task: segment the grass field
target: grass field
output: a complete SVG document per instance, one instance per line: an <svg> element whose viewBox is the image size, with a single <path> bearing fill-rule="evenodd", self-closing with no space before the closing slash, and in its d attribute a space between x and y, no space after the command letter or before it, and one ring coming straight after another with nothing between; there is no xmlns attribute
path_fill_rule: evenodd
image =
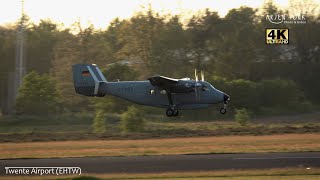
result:
<svg viewBox="0 0 320 180"><path fill-rule="evenodd" d="M74 157L97 156L134 156L153 155L176 154L188 154L211 153L227 153L272 152L291 152L314 151L320 151L320 134L285 134L281 135L251 136L235 136L213 137L170 138L139 140L102 140L80 141L37 142L13 143L0 143L0 158L39 158L62 157Z"/></svg>
<svg viewBox="0 0 320 180"><path fill-rule="evenodd" d="M14 180L19 179L33 179L38 180L36 179L67 180L120 180L142 180L156 179L163 180L176 180L189 179L206 180L210 179L219 180L231 179L232 180L275 180L273 179L282 180L318 180L320 177L320 168L313 168L309 169L303 168L290 168L288 169L279 169L257 170L233 170L219 171L197 172L173 172L153 174L87 174L80 176L67 176L63 177L51 176L10 176L0 177L0 180L6 180L10 179Z"/></svg>
<svg viewBox="0 0 320 180"><path fill-rule="evenodd" d="M146 120L146 126L144 132L136 134L130 134L126 135L121 133L119 127L119 116L108 116L108 127L106 133L99 135L92 133L92 114L76 115L62 115L54 117L15 116L11 117L0 117L0 142L28 142L51 141L95 140L130 139L170 138L179 137L221 136L236 135L263 135L297 133L301 134L306 133L320 133L320 112L304 114L299 115L283 116L254 119L246 126L241 126L232 120L220 120L210 121L206 120L188 121L177 118L165 118L153 117Z"/></svg>

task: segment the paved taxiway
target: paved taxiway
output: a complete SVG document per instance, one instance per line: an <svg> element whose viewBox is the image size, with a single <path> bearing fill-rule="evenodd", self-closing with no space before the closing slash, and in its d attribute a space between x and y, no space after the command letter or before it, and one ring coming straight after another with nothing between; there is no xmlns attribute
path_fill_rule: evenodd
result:
<svg viewBox="0 0 320 180"><path fill-rule="evenodd" d="M75 167L79 167L82 169L82 173L140 173L186 171L207 171L216 170L239 169L261 169L274 168L297 167L320 167L320 152L303 152L299 153L259 153L237 154L217 154L195 155L176 155L154 156L119 157L97 157L75 158L36 159L22 159L0 160L0 174L4 173L6 167L67 167L71 166Z"/></svg>

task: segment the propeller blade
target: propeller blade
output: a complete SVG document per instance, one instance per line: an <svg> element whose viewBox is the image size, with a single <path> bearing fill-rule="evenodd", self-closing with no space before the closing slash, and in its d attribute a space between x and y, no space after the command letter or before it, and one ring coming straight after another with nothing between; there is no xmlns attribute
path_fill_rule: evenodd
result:
<svg viewBox="0 0 320 180"><path fill-rule="evenodd" d="M205 72L201 71L201 81L204 81L204 73Z"/></svg>
<svg viewBox="0 0 320 180"><path fill-rule="evenodd" d="M198 81L197 70L195 68L195 77L196 83Z"/></svg>
<svg viewBox="0 0 320 180"><path fill-rule="evenodd" d="M201 84L197 81L199 81L197 73L197 69L195 69L195 81L196 81L194 85L195 99L196 101L200 101L200 95L199 88L201 88ZM201 72L201 76L203 80L202 81L204 80L204 76L202 70Z"/></svg>

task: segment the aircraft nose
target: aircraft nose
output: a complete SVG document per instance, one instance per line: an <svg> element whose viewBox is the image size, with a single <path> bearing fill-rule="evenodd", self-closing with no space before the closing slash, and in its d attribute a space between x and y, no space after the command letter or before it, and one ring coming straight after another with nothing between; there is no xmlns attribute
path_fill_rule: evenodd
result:
<svg viewBox="0 0 320 180"><path fill-rule="evenodd" d="M224 98L224 102L228 101L230 98L230 96L224 93L223 98Z"/></svg>

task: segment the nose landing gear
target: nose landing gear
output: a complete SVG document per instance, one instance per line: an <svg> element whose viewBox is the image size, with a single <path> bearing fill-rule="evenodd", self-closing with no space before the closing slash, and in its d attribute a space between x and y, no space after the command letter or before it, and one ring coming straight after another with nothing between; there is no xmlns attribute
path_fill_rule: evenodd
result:
<svg viewBox="0 0 320 180"><path fill-rule="evenodd" d="M224 94L224 107L220 109L220 113L223 114L225 114L227 111L227 104L230 98L230 96L226 94Z"/></svg>
<svg viewBox="0 0 320 180"><path fill-rule="evenodd" d="M169 108L166 110L166 114L168 117L177 116L179 115L179 111L173 108Z"/></svg>
<svg viewBox="0 0 320 180"><path fill-rule="evenodd" d="M224 107L220 109L220 112L221 114L225 114L227 111L227 102L224 102Z"/></svg>

